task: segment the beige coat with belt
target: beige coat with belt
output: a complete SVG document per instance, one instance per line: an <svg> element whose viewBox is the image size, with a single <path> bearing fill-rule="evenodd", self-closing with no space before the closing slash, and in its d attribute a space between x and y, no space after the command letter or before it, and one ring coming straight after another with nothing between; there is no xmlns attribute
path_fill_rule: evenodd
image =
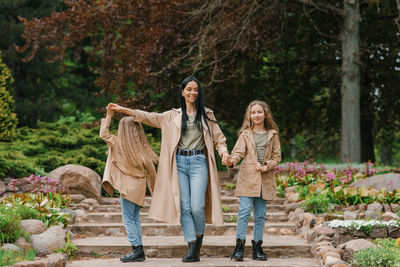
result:
<svg viewBox="0 0 400 267"><path fill-rule="evenodd" d="M108 151L108 156L102 182L103 187L109 195L113 196L114 192L114 189L118 190L122 197L140 206L144 206L145 195L146 191L146 180L151 193L153 190L156 174L152 168L148 168L144 169L133 166L128 166L123 159L119 159L115 152L117 139L117 136L110 134L109 129L111 121L111 117L107 117L106 119L101 119L100 136L107 144L109 148ZM147 164L153 164L151 161Z"/></svg>
<svg viewBox="0 0 400 267"><path fill-rule="evenodd" d="M182 109L173 109L162 113L153 113L137 110L135 120L153 127L161 128L162 135L160 156L155 187L149 214L149 218L169 223L176 224L180 224L180 199L177 168L176 157L176 152L181 135ZM205 212L206 222L216 225L223 225L223 221L220 198L220 188L214 151L214 145L220 154L227 151L226 143L226 139L219 127L217 123L207 121L209 128L207 128L203 120L203 131L208 169L208 181L205 200ZM206 112L209 118L215 120L214 113L210 110L206 108Z"/></svg>
<svg viewBox="0 0 400 267"><path fill-rule="evenodd" d="M281 154L279 138L276 130L268 130L267 137L268 142L267 143L266 151L262 166L267 165L267 171L263 172L257 171L254 166L254 162L258 162L257 153L252 130L245 130L239 137L231 154L234 165L244 158L240 166L236 188L235 194L236 196L259 197L261 190L263 199L268 200L272 200L276 199L275 180L273 170L279 163L281 160Z"/></svg>

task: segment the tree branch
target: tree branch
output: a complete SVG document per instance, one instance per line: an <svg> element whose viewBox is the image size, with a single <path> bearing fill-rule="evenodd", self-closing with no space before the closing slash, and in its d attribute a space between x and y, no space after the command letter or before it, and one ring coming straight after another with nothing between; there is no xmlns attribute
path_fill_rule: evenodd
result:
<svg viewBox="0 0 400 267"><path fill-rule="evenodd" d="M322 11L326 11L327 10L330 12L340 16L344 16L344 14L343 10L327 3L316 3L312 0L293 0L296 2L306 5L314 7ZM398 1L400 0L396 0ZM318 2L320 2L319 0Z"/></svg>

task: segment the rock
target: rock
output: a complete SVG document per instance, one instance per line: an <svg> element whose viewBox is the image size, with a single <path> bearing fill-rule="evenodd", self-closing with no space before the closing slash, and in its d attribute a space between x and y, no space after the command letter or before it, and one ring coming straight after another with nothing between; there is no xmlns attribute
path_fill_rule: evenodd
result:
<svg viewBox="0 0 400 267"><path fill-rule="evenodd" d="M317 235L321 235L323 234L327 236L333 236L335 232L332 228L324 226L319 226L321 227L317 227L316 226L315 231Z"/></svg>
<svg viewBox="0 0 400 267"><path fill-rule="evenodd" d="M315 224L317 218L314 214L310 213L307 212L307 213L302 214L303 218L304 218L303 223L303 227L309 228L313 228Z"/></svg>
<svg viewBox="0 0 400 267"><path fill-rule="evenodd" d="M287 197L287 201L290 203L297 202L299 199L299 195L301 194L292 192L290 193L289 193Z"/></svg>
<svg viewBox="0 0 400 267"><path fill-rule="evenodd" d="M353 212L356 210L354 206L350 206L348 208L347 206L344 210L346 211Z"/></svg>
<svg viewBox="0 0 400 267"><path fill-rule="evenodd" d="M347 211L345 211L343 215L345 221L346 220L356 220L357 218L357 212Z"/></svg>
<svg viewBox="0 0 400 267"><path fill-rule="evenodd" d="M342 260L335 257L329 256L327 256L325 260L324 265L325 267L329 267L335 264L340 264L338 263L342 262Z"/></svg>
<svg viewBox="0 0 400 267"><path fill-rule="evenodd" d="M8 243L4 244L1 248L3 250L8 250L19 251L20 249L17 245Z"/></svg>
<svg viewBox="0 0 400 267"><path fill-rule="evenodd" d="M369 204L367 208L367 212L368 211L372 210L378 212L382 212L383 208L382 204L378 203L371 203L373 204Z"/></svg>
<svg viewBox="0 0 400 267"><path fill-rule="evenodd" d="M64 185L68 187L71 194L81 194L89 198L95 198L101 204L101 177L95 172L89 168L82 166L69 164L60 167L50 172L49 177L60 181Z"/></svg>
<svg viewBox="0 0 400 267"><path fill-rule="evenodd" d="M392 212L388 212L390 211L386 212L382 215L382 219L385 221L395 220L396 222L399 218L400 217L396 214Z"/></svg>
<svg viewBox="0 0 400 267"><path fill-rule="evenodd" d="M13 267L45 267L49 266L54 267L62 267L66 266L67 260L67 256L63 254L55 253L51 253L53 254L48 255L44 258L39 258L34 261L31 261L19 262L13 265Z"/></svg>
<svg viewBox="0 0 400 267"><path fill-rule="evenodd" d="M295 210L301 209L301 210L303 209L299 208L300 204L301 203L289 203L285 205L284 204L284 208L283 206L285 212L288 213L292 212L293 211L297 211ZM304 213L304 210L303 211Z"/></svg>
<svg viewBox="0 0 400 267"><path fill-rule="evenodd" d="M380 216L378 212L374 210L368 210L366 211L365 212L365 219L380 219Z"/></svg>
<svg viewBox="0 0 400 267"><path fill-rule="evenodd" d="M6 186L2 180L0 180L0 195L2 195L5 191L6 193L7 187Z"/></svg>
<svg viewBox="0 0 400 267"><path fill-rule="evenodd" d="M97 206L99 204L98 201L92 198L88 198L83 200L82 199L81 204L86 204L90 206Z"/></svg>
<svg viewBox="0 0 400 267"><path fill-rule="evenodd" d="M70 194L70 199L71 197L72 202L76 204L81 202L83 200L87 198L81 194Z"/></svg>
<svg viewBox="0 0 400 267"><path fill-rule="evenodd" d="M14 244L23 249L27 248L31 247L30 246L25 239L26 238L20 237L19 237Z"/></svg>
<svg viewBox="0 0 400 267"><path fill-rule="evenodd" d="M286 187L285 190L285 195L288 195L290 193L295 193L297 188L301 187L299 186L289 186L291 187Z"/></svg>
<svg viewBox="0 0 400 267"><path fill-rule="evenodd" d="M383 208L383 211L386 212L391 212L391 209L389 204L382 204Z"/></svg>
<svg viewBox="0 0 400 267"><path fill-rule="evenodd" d="M315 239L317 236L316 231L315 233L314 229L309 229L311 230L307 230L305 233L305 237L304 237L307 241L308 243L312 243Z"/></svg>
<svg viewBox="0 0 400 267"><path fill-rule="evenodd" d="M20 225L21 223L21 227L26 233L30 233L33 235L41 234L42 233L46 231L47 229L46 225L41 221L36 219L28 219L26 220L21 220Z"/></svg>
<svg viewBox="0 0 400 267"><path fill-rule="evenodd" d="M333 252L327 252L322 258L324 263L326 263L327 256L328 257L330 257L335 258L339 260L341 260L341 255L339 253Z"/></svg>
<svg viewBox="0 0 400 267"><path fill-rule="evenodd" d="M370 237L373 238L387 238L388 234L387 228L374 228L372 229L371 230Z"/></svg>
<svg viewBox="0 0 400 267"><path fill-rule="evenodd" d="M360 179L352 183L351 186L358 188L363 187L374 187L379 190L381 188L386 188L388 192L399 189L400 187L400 179L398 179L398 174L392 173L387 173L385 174L372 176L364 179Z"/></svg>
<svg viewBox="0 0 400 267"><path fill-rule="evenodd" d="M65 209L60 210L63 212L71 215L71 221L69 221L69 224L74 224L75 222L75 220L77 216L76 212L73 210L65 208Z"/></svg>
<svg viewBox="0 0 400 267"><path fill-rule="evenodd" d="M290 229L289 229L284 228L280 230L280 234L285 235L295 235L295 233Z"/></svg>
<svg viewBox="0 0 400 267"><path fill-rule="evenodd" d="M365 212L365 211L367 208L367 204L363 203L362 203L360 204L359 205L359 209L358 207L359 211L360 212Z"/></svg>
<svg viewBox="0 0 400 267"><path fill-rule="evenodd" d="M269 234L276 234L277 233L277 229L275 228L269 228L265 231Z"/></svg>
<svg viewBox="0 0 400 267"><path fill-rule="evenodd" d="M38 251L38 256L49 254L50 252L54 250L63 248L65 244L65 233L63 228L59 226L51 226L49 229L41 234L31 236L32 247L36 250Z"/></svg>
<svg viewBox="0 0 400 267"><path fill-rule="evenodd" d="M399 212L400 212L400 205L398 204L390 204L391 210L396 213Z"/></svg>
<svg viewBox="0 0 400 267"><path fill-rule="evenodd" d="M338 246L337 248L341 250L343 250L343 259L347 262L352 262L354 253L363 249L365 249L373 246L373 245L370 241L363 239L354 239L356 240L351 240L343 244L339 245Z"/></svg>
<svg viewBox="0 0 400 267"><path fill-rule="evenodd" d="M329 266L326 267L351 267L351 265L350 265L346 262L342 261L338 261L338 262L333 264Z"/></svg>
<svg viewBox="0 0 400 267"><path fill-rule="evenodd" d="M388 236L392 238L399 238L400 236L400 229L399 227L389 226L388 229Z"/></svg>
<svg viewBox="0 0 400 267"><path fill-rule="evenodd" d="M342 252L342 251L336 248L332 247L323 247L319 252L320 255L323 259L327 253L330 252L335 253L340 255Z"/></svg>

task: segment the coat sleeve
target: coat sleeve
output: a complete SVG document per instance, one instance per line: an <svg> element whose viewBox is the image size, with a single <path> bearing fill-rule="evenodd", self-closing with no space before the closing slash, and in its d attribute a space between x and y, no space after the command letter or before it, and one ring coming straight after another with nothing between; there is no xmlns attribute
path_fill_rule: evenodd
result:
<svg viewBox="0 0 400 267"><path fill-rule="evenodd" d="M239 137L231 153L232 160L234 165L235 165L245 156L246 152L246 143L243 132Z"/></svg>
<svg viewBox="0 0 400 267"><path fill-rule="evenodd" d="M106 116L108 117L104 118L102 118L101 121L100 132L99 134L102 139L109 145L111 146L115 146L116 142L116 136L111 134L110 135L109 129L111 121L111 117Z"/></svg>
<svg viewBox="0 0 400 267"><path fill-rule="evenodd" d="M228 151L227 148L226 142L226 138L222 132L218 124L219 123L211 122L210 121L209 126L211 129L213 144L216 148L221 158L223 153ZM212 111L208 114L210 118L211 119L216 121L215 117Z"/></svg>
<svg viewBox="0 0 400 267"><path fill-rule="evenodd" d="M166 112L162 113L148 112L140 110L136 110L136 112L135 121L143 123L152 127L158 128L162 128L163 123L166 115Z"/></svg>
<svg viewBox="0 0 400 267"><path fill-rule="evenodd" d="M273 139L272 141L273 141L272 155L271 160L269 160L265 163L267 163L267 171L273 170L280 162L281 160L281 151L279 138L277 134L276 134Z"/></svg>

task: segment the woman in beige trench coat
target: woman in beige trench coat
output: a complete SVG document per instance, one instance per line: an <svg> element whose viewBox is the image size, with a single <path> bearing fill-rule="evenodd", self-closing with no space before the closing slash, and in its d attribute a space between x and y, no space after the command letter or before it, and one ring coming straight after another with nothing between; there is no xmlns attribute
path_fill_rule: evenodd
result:
<svg viewBox="0 0 400 267"><path fill-rule="evenodd" d="M160 128L162 133L160 158L154 192L149 213L150 218L174 224L181 222L185 240L189 245L188 253L182 258L182 262L191 262L198 261L204 232L205 222L217 225L223 225L223 220L220 199L220 188L214 151L214 145L222 158L226 160L228 155L225 137L220 129L212 111L204 107L203 91L200 82L192 75L183 80L180 89L181 108L167 111L163 113L153 113L126 108L110 103L112 110L130 115L137 121L144 123L150 126Z"/></svg>

